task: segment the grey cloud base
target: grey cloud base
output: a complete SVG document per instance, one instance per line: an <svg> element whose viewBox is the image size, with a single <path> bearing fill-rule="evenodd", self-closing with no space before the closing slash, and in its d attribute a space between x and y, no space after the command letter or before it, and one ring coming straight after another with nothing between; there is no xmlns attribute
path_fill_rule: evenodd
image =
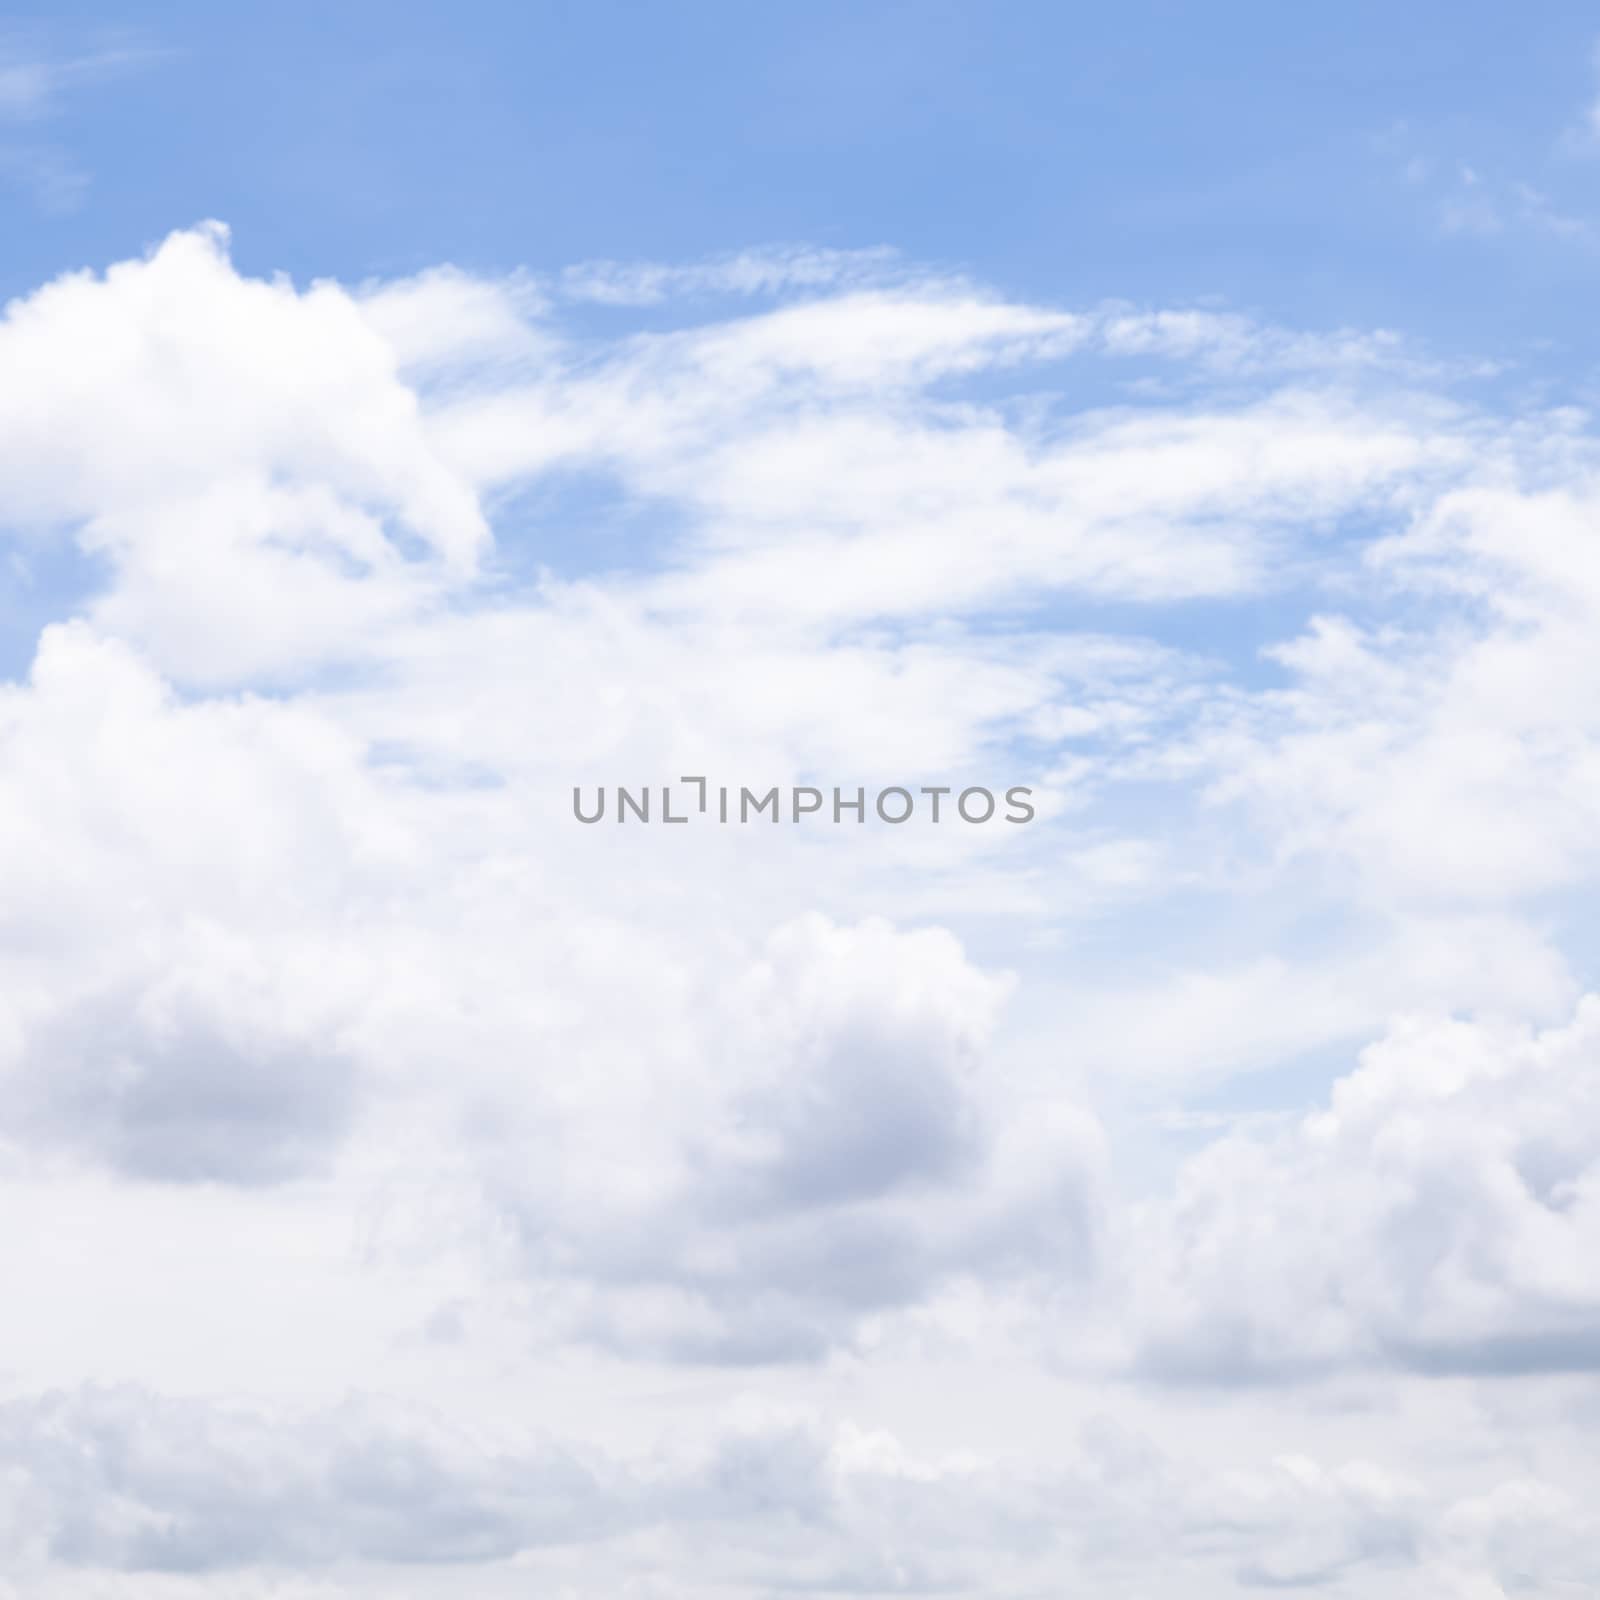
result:
<svg viewBox="0 0 1600 1600"><path fill-rule="evenodd" d="M1140 1584L1153 1593L1219 1596L1253 1588L1316 1588L1355 1582L1358 1593L1399 1596L1420 1581L1453 1584L1470 1569L1515 1579L1519 1562L1557 1554L1575 1582L1594 1581L1593 1518L1569 1489L1516 1479L1481 1497L1448 1500L1421 1482L1360 1462L1332 1470L1298 1457L1211 1472L1164 1456L1138 1435L1096 1418L1051 1470L968 1456L920 1458L886 1433L824 1428L805 1416L750 1412L668 1452L628 1458L562 1444L477 1440L420 1414L358 1402L299 1418L273 1418L125 1389L91 1389L0 1406L0 1461L7 1469L0 1515L13 1572L99 1571L128 1580L93 1592L168 1594L162 1580L230 1584L244 1571L261 1574L248 1593L299 1593L285 1573L315 1570L330 1594L367 1593L369 1584L442 1594L464 1581L486 1595L554 1581L586 1596L645 1583L647 1592L949 1593L1062 1583ZM667 1570L697 1573L689 1586L659 1580ZM45 1577L43 1593L74 1592Z"/></svg>

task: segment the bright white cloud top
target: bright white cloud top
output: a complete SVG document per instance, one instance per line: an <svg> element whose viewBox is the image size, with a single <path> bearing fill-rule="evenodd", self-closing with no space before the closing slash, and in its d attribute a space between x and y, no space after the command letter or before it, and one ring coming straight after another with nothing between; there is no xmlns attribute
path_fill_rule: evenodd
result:
<svg viewBox="0 0 1600 1600"><path fill-rule="evenodd" d="M211 225L16 300L0 325L0 515L14 593L32 596L0 702L0 1274L0 1593L8 1597L735 1596L907 1593L1228 1596L1254 1586L1475 1600L1600 1586L1593 1372L1600 1367L1600 1013L1587 908L1600 864L1598 453L1581 414L1503 410L1490 385L1381 333L1309 337L1219 313L1025 304L882 252L793 251L488 279L447 268L359 286L249 278ZM666 784L689 772L749 785L1031 784L1040 818L1028 827L581 827L569 811L573 784Z"/></svg>

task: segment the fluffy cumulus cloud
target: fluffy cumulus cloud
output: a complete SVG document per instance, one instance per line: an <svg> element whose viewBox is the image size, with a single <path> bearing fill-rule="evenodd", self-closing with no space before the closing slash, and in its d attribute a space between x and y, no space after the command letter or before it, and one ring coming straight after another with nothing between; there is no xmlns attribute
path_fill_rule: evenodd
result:
<svg viewBox="0 0 1600 1600"><path fill-rule="evenodd" d="M693 1031L675 1051L656 1049L611 1073L603 1095L567 1094L560 1120L541 1110L539 1128L516 1128L509 1106L494 1135L494 1190L515 1226L520 1256L539 1277L583 1286L582 1327L611 1346L738 1363L819 1358L840 1341L859 1339L875 1315L919 1303L954 1279L1040 1276L1069 1285L1086 1277L1092 1259L1099 1143L1093 1121L1069 1103L1009 1105L996 1093L985 1049L1003 986L975 970L943 931L897 932L881 921L844 929L814 917L778 929L749 968L723 976L724 994L697 1005ZM618 1119L619 1094L632 1109Z"/></svg>
<svg viewBox="0 0 1600 1600"><path fill-rule="evenodd" d="M474 491L441 461L423 433L415 394L398 378L396 354L364 322L351 296L330 283L299 294L290 285L242 279L226 261L224 231L213 228L171 237L150 259L62 279L9 308L0 338L0 359L9 375L3 392L0 516L25 536L67 535L116 570L117 582L101 598L107 628L143 640L187 674L225 678L299 668L334 649L343 635L404 615L455 572L470 568L488 533Z"/></svg>
<svg viewBox="0 0 1600 1600"><path fill-rule="evenodd" d="M1298 334L1215 312L1022 303L882 252L785 251L486 278L448 267L360 286L247 277L211 225L19 298L0 321L0 519L15 670L0 688L0 1178L8 1353L0 1366L0 1595L63 1596L637 1595L1048 1591L1219 1596L1258 1586L1480 1600L1600 1582L1587 1499L1596 1355L1597 1012L1584 912L1595 872L1595 447L1579 414L1508 421L1459 377L1385 333ZM713 786L1028 785L1035 822L579 824L573 787L679 785L694 773Z"/></svg>
<svg viewBox="0 0 1600 1600"><path fill-rule="evenodd" d="M1569 1024L1545 1030L1443 1019L1402 1023L1364 1052L1359 1067L1334 1085L1329 1104L1277 1136L1223 1139L1185 1167L1155 1253L1144 1259L1154 1305L1143 1323L1149 1362L1176 1375L1272 1375L1334 1362L1387 1362L1422 1371L1592 1370L1600 1361L1600 1287L1594 1282L1596 1185L1600 1180L1600 1109L1594 1068L1600 1056L1600 1001L1587 995Z"/></svg>

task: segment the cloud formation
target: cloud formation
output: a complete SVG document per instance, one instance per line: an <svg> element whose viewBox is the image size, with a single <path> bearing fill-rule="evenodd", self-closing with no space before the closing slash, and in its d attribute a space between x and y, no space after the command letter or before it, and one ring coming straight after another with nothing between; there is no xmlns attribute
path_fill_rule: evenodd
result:
<svg viewBox="0 0 1600 1600"><path fill-rule="evenodd" d="M1388 334L1297 334L1211 311L1029 305L892 258L799 251L489 279L448 267L359 287L247 278L212 225L23 297L0 321L0 516L14 580L56 573L26 671L0 690L0 1182L46 1223L0 1243L19 1293L0 1429L17 1593L322 1595L552 1587L558 1593L1015 1592L1066 1583L1187 1596L1255 1586L1492 1597L1522 1581L1591 1582L1584 1447L1548 1396L1593 1365L1594 1007L1579 913L1594 873L1593 446L1581 415L1508 419ZM583 829L569 818L573 784L676 783L689 772L732 783L1028 782L1040 816L1028 829ZM1544 1411L1528 1450L1496 1411L1510 1391ZM745 1388L758 1400L724 1427L693 1420ZM383 1395L428 1393L428 1421Z"/></svg>

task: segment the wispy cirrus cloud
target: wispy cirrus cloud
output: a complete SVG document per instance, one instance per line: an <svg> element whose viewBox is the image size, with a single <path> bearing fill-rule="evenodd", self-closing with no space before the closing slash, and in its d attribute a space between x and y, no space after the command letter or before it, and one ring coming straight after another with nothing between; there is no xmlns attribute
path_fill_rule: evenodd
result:
<svg viewBox="0 0 1600 1600"><path fill-rule="evenodd" d="M169 53L147 44L124 39L74 51L53 49L44 34L0 33L0 119L16 122L36 121L60 113L71 95L157 64Z"/></svg>
<svg viewBox="0 0 1600 1600"><path fill-rule="evenodd" d="M797 290L836 290L851 286L887 282L911 275L897 253L885 248L830 250L793 246L745 251L693 264L586 262L565 269L556 281L562 294L573 299L617 306L644 307L683 297L768 295Z"/></svg>
<svg viewBox="0 0 1600 1600"><path fill-rule="evenodd" d="M92 181L64 140L44 135L43 127L68 115L76 98L160 63L169 53L129 35L111 36L73 48L64 45L50 29L0 31L0 178L30 194L38 207L48 213L64 213L78 208Z"/></svg>

